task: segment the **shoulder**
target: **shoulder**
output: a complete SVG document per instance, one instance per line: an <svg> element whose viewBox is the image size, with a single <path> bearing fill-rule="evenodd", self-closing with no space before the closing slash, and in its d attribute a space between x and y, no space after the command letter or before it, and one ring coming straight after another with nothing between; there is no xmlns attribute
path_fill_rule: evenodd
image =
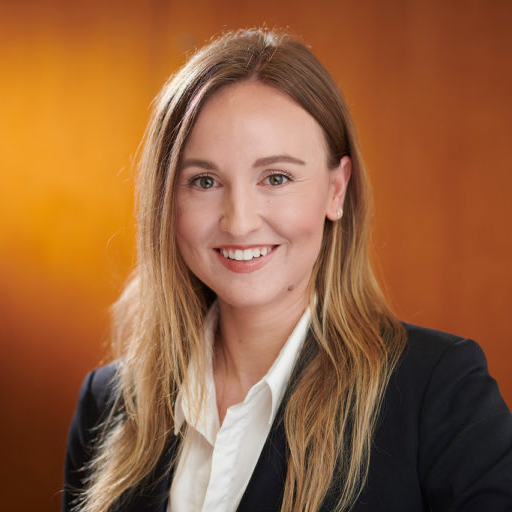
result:
<svg viewBox="0 0 512 512"><path fill-rule="evenodd" d="M477 403L486 406L486 415L493 411L502 411L508 413L508 409L499 392L497 382L489 375L486 358L482 349L475 341L439 331L405 324L408 336L407 345L396 372L400 379L404 379L420 393L424 409L431 403L444 404L447 408L457 403L472 409L474 414Z"/></svg>
<svg viewBox="0 0 512 512"><path fill-rule="evenodd" d="M109 364L91 371L86 376L82 384L79 397L79 405L81 401L87 401L91 407L93 407L101 413L114 401L115 397L116 384L118 375L119 363L117 360Z"/></svg>
<svg viewBox="0 0 512 512"><path fill-rule="evenodd" d="M390 380L386 394L386 402L389 415L396 421L403 423L406 429L417 432L423 440L423 445L427 447L426 439L433 439L439 444L433 435L437 432L441 435L450 423L458 433L477 424L481 427L489 424L499 429L503 428L510 442L512 442L512 417L499 391L498 384L489 373L485 356L481 348L475 341L451 334L431 329L405 324L408 338L403 354Z"/></svg>
<svg viewBox="0 0 512 512"><path fill-rule="evenodd" d="M459 350L473 352L483 358L483 353L477 343L472 340L438 330L428 328L406 323L403 323L407 333L407 347L405 355L414 359L418 357L427 362L434 363L448 351L453 350Z"/></svg>
<svg viewBox="0 0 512 512"><path fill-rule="evenodd" d="M404 323L407 334L407 343L396 371L397 377L409 380L420 390L426 388L431 384L434 377L438 378L445 374L452 376L458 372L472 372L476 371L482 374L488 375L486 358L481 348L475 341L452 334L441 331Z"/></svg>
<svg viewBox="0 0 512 512"><path fill-rule="evenodd" d="M70 428L68 442L68 449L72 447L79 447L80 450L88 450L90 447L97 432L97 428L106 417L113 406L116 398L117 388L118 362L113 362L105 366L95 369L87 374L83 381L79 394L76 407Z"/></svg>
<svg viewBox="0 0 512 512"><path fill-rule="evenodd" d="M64 475L65 483L62 498L62 510L70 510L77 491L84 488L87 475L85 470L94 453L94 443L99 431L99 427L114 405L116 396L116 385L119 363L114 362L89 372L82 383L76 407L69 430L66 452L65 471Z"/></svg>
<svg viewBox="0 0 512 512"><path fill-rule="evenodd" d="M474 341L440 331L405 324L407 335L407 344L388 386L376 440L379 451L374 452L374 464L381 480L393 463L395 473L401 474L404 481L414 475L418 476L422 493L434 510L507 510L512 500L512 417L499 391L496 381L489 374L483 350Z"/></svg>

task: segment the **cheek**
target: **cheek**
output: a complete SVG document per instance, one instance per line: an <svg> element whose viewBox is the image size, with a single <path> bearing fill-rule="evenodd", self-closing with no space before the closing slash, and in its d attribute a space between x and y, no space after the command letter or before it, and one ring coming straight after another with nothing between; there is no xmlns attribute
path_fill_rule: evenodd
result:
<svg viewBox="0 0 512 512"><path fill-rule="evenodd" d="M282 205L275 210L279 223L291 241L300 242L307 242L319 244L323 234L323 228L325 220L325 202L322 196L312 194L299 200L295 200Z"/></svg>
<svg viewBox="0 0 512 512"><path fill-rule="evenodd" d="M214 226L214 219L213 215L205 215L205 208L196 205L189 201L184 201L184 203L176 205L176 241L178 249L186 264L196 275L208 262L209 253L206 249L210 247L212 242L212 235L215 231Z"/></svg>
<svg viewBox="0 0 512 512"><path fill-rule="evenodd" d="M191 252L197 245L199 241L198 238L198 231L197 226L201 226L193 210L188 210L177 205L176 218L176 239L179 251L186 260L187 254Z"/></svg>
<svg viewBox="0 0 512 512"><path fill-rule="evenodd" d="M189 220L189 216L187 216L181 207L177 204L176 210L175 231L178 245L179 247L183 238L189 231L187 224L187 220Z"/></svg>

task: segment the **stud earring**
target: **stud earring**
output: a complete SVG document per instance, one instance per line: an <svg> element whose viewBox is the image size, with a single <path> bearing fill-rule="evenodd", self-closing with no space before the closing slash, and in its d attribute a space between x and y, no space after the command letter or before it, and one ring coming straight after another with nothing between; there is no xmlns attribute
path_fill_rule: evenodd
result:
<svg viewBox="0 0 512 512"><path fill-rule="evenodd" d="M338 207L337 216L338 220L342 218L343 214L343 210L340 205L339 209Z"/></svg>

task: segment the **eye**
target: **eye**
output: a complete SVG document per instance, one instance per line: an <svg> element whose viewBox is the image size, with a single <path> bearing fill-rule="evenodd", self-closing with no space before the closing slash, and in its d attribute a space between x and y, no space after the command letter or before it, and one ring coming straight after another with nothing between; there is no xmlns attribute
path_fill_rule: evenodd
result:
<svg viewBox="0 0 512 512"><path fill-rule="evenodd" d="M279 172L280 173L275 173L271 174L264 179L262 183L275 187L282 185L287 182L291 181L291 177L285 173Z"/></svg>
<svg viewBox="0 0 512 512"><path fill-rule="evenodd" d="M189 184L197 188L205 190L208 189L215 187L217 184L216 180L212 177L208 175L201 175L203 176L199 176L192 178L189 182Z"/></svg>

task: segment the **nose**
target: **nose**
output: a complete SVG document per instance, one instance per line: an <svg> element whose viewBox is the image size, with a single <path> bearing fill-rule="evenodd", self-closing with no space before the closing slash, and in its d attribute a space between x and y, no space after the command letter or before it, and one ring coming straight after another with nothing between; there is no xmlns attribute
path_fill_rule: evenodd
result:
<svg viewBox="0 0 512 512"><path fill-rule="evenodd" d="M220 228L235 238L241 238L258 229L261 225L262 221L257 198L255 193L247 188L243 187L237 187L229 190L224 200L222 215L220 221Z"/></svg>

